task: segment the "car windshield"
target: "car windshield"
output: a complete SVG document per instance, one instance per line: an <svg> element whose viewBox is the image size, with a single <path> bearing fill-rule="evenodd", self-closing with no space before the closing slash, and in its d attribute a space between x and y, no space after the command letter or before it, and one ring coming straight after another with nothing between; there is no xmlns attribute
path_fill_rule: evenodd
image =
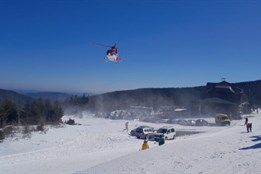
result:
<svg viewBox="0 0 261 174"><path fill-rule="evenodd" d="M158 130L157 133L166 133L167 131L167 129L162 129L162 128Z"/></svg>
<svg viewBox="0 0 261 174"><path fill-rule="evenodd" d="M138 133L142 133L143 132L142 128L137 128L136 131Z"/></svg>

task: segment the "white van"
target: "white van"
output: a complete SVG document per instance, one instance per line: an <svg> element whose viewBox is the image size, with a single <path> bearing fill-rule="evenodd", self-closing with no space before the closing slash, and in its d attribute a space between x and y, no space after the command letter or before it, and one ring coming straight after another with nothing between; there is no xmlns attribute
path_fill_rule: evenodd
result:
<svg viewBox="0 0 261 174"><path fill-rule="evenodd" d="M159 138L164 137L164 139L168 140L169 139L175 139L176 135L176 131L175 131L174 127L162 127L158 129L156 134L155 135L155 140L156 142L158 138L159 140Z"/></svg>

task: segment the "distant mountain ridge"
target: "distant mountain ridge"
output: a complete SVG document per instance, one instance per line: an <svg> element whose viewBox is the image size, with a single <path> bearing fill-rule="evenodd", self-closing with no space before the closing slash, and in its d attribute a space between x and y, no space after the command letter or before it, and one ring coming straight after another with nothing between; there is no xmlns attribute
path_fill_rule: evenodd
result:
<svg viewBox="0 0 261 174"><path fill-rule="evenodd" d="M188 108L193 112L198 110L200 99L201 101L202 94L206 88L206 86L200 86L196 87L171 88L147 88L131 90L111 92L93 96L90 97L89 106L96 111L109 111L121 108L124 109L130 106L135 105L153 107L157 108L159 106L169 105L170 106L184 106ZM249 101L252 105L257 105L261 106L261 80L253 81L234 83L230 83L244 90L244 94L248 97Z"/></svg>
<svg viewBox="0 0 261 174"><path fill-rule="evenodd" d="M7 99L19 104L23 104L27 102L27 101L31 101L34 99L32 98L29 96L28 96L21 94L18 93L10 90L0 89L0 102L4 100L8 100Z"/></svg>
<svg viewBox="0 0 261 174"><path fill-rule="evenodd" d="M88 107L95 110L99 109L103 110L108 110L120 108L126 108L133 105L151 106L156 107L162 105L168 105L189 106L190 108L197 107L196 103L200 100L202 93L206 88L206 86L196 86L198 87L168 88L143 88L131 90L117 91L101 94L89 96L90 100L89 101ZM72 95L70 94L59 92L36 92L32 93L22 94L9 90L0 89L0 101L7 99L13 100L18 102L23 103L29 100L33 100L38 98L47 99L53 101L57 100L59 101L63 101L69 98ZM255 81L248 81L246 82L230 83L236 86L243 89L249 100L253 105L257 105L261 106L261 80L257 80Z"/></svg>
<svg viewBox="0 0 261 174"><path fill-rule="evenodd" d="M64 101L70 97L71 95L66 93L58 92L38 92L34 93L27 93L24 95L29 96L35 99L41 98L44 99L49 99L51 101Z"/></svg>
<svg viewBox="0 0 261 174"><path fill-rule="evenodd" d="M23 105L24 104L27 102L33 101L33 100L41 98L42 99L48 99L53 102L54 101L58 101L62 102L69 98L71 95L66 93L56 92L41 92L22 94L11 90L1 89L0 90L0 102L4 101L5 100L10 100L15 103Z"/></svg>

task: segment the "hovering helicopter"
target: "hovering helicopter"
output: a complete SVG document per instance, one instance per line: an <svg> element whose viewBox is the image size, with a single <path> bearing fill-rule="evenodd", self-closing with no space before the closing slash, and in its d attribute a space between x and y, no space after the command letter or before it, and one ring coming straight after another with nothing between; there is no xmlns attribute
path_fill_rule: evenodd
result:
<svg viewBox="0 0 261 174"><path fill-rule="evenodd" d="M98 45L106 47L110 47L109 51L108 49L106 53L105 60L106 62L110 61L111 62L117 63L123 59L119 58L118 51L116 46L116 42L113 46L111 46L100 44L96 44Z"/></svg>

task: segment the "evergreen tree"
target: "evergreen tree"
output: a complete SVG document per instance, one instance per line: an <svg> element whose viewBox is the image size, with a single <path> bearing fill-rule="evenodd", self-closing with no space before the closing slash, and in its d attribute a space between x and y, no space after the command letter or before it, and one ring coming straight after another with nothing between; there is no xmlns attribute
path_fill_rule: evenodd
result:
<svg viewBox="0 0 261 174"><path fill-rule="evenodd" d="M29 102L27 102L27 104L26 102L20 112L20 121L22 125L33 124L35 123L34 120L32 112L32 104Z"/></svg>
<svg viewBox="0 0 261 174"><path fill-rule="evenodd" d="M34 124L41 124L45 123L45 120L43 116L43 111L42 113L43 109L43 104L41 99L37 99L39 100L33 102L31 108L31 113L34 118L34 120L33 118Z"/></svg>
<svg viewBox="0 0 261 174"><path fill-rule="evenodd" d="M1 104L0 109L0 128L4 127L6 125L7 117L6 111L4 109L3 104Z"/></svg>
<svg viewBox="0 0 261 174"><path fill-rule="evenodd" d="M15 104L9 100L5 100L2 104L0 110L0 127L4 127L7 124L17 124L18 120L18 116L17 109Z"/></svg>
<svg viewBox="0 0 261 174"><path fill-rule="evenodd" d="M61 120L62 115L63 117L63 112L62 107L58 101L57 100L54 104L53 108L54 112L53 121L56 122L60 122Z"/></svg>

